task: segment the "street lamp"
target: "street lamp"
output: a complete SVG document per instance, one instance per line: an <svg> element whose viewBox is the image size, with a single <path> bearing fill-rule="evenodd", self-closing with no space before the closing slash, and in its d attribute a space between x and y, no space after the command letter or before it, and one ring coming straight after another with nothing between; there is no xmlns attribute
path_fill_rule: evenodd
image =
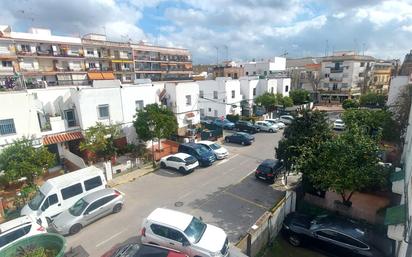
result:
<svg viewBox="0 0 412 257"><path fill-rule="evenodd" d="M151 133L152 138L151 142L152 146L151 144L152 152L152 165L154 169L156 165L155 164L154 148L153 142L154 144L153 138L153 134L155 126L154 125L151 121L148 125L149 130Z"/></svg>

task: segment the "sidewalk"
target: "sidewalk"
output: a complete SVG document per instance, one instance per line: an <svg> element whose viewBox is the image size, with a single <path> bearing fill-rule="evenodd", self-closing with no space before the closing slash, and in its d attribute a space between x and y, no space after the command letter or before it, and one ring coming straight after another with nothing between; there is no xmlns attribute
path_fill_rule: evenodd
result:
<svg viewBox="0 0 412 257"><path fill-rule="evenodd" d="M140 177L141 177L154 171L155 169L154 170L151 163L150 165L146 165L141 168L139 168L129 172L125 172L125 174L121 174L115 177L110 181L109 180L108 185L109 187L113 187L133 181Z"/></svg>

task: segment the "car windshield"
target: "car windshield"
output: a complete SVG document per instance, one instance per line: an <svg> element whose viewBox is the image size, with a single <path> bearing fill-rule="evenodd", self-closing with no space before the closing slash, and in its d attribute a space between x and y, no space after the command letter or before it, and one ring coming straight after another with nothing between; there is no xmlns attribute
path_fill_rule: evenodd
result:
<svg viewBox="0 0 412 257"><path fill-rule="evenodd" d="M69 213L73 215L74 216L80 216L81 214L85 209L88 205L88 204L89 203L82 199L81 199L77 201L73 206L69 208Z"/></svg>
<svg viewBox="0 0 412 257"><path fill-rule="evenodd" d="M211 144L210 147L212 150L216 150L221 148L222 147L218 144L214 143L215 144Z"/></svg>
<svg viewBox="0 0 412 257"><path fill-rule="evenodd" d="M45 195L39 190L34 197L28 204L29 207L33 210L38 210L38 209L43 201L45 197Z"/></svg>
<svg viewBox="0 0 412 257"><path fill-rule="evenodd" d="M188 238L191 243L195 243L199 242L203 234L206 229L207 225L200 220L194 217L193 217L192 221L184 231Z"/></svg>
<svg viewBox="0 0 412 257"><path fill-rule="evenodd" d="M335 123L339 124L343 124L343 121L341 120L336 120Z"/></svg>
<svg viewBox="0 0 412 257"><path fill-rule="evenodd" d="M209 152L209 151L205 146L201 146L197 148L196 147L196 151L199 155L208 154Z"/></svg>
<svg viewBox="0 0 412 257"><path fill-rule="evenodd" d="M196 161L196 159L192 156L190 156L184 159L186 163L191 163Z"/></svg>
<svg viewBox="0 0 412 257"><path fill-rule="evenodd" d="M265 173L269 173L271 172L271 168L267 166L263 165L258 165L260 166L256 169L259 171Z"/></svg>
<svg viewBox="0 0 412 257"><path fill-rule="evenodd" d="M112 257L120 257L135 256L135 254L139 251L140 247L138 244L132 244L119 248Z"/></svg>

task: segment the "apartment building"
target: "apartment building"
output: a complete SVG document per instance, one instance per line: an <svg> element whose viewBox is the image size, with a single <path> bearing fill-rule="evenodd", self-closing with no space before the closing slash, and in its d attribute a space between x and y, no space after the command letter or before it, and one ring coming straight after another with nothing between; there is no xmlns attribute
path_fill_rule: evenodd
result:
<svg viewBox="0 0 412 257"><path fill-rule="evenodd" d="M12 31L11 27L6 25L0 25L0 86L10 89L27 88L37 88L53 86L74 85L89 85L95 80L109 80L118 79L123 83L132 83L135 79L148 78L155 80L180 80L189 79L192 75L193 71L190 52L186 49L155 46L140 43L108 41L105 35L93 34L86 34L83 38L52 35L50 29L31 28L28 33L16 32Z"/></svg>
<svg viewBox="0 0 412 257"><path fill-rule="evenodd" d="M368 81L371 75L371 70L376 60L375 58L370 56L358 55L354 52L336 52L331 56L326 57L322 60L321 67L321 81L319 91L321 100L328 101L334 101L341 102L346 99L359 97L361 93L367 91Z"/></svg>
<svg viewBox="0 0 412 257"><path fill-rule="evenodd" d="M240 104L242 100L242 96L240 92L240 80L234 80L228 77L219 77L214 80L210 80L198 81L199 87L199 109L201 117L211 117L215 118L224 117L229 114L236 115L241 115L241 108Z"/></svg>
<svg viewBox="0 0 412 257"><path fill-rule="evenodd" d="M399 75L403 76L407 76L411 74L412 74L412 51L411 49L410 53L406 54L404 60L400 69Z"/></svg>
<svg viewBox="0 0 412 257"><path fill-rule="evenodd" d="M371 71L371 77L369 78L367 90L373 92L387 95L389 91L390 81L393 75L394 75L395 67L393 63L394 62L384 61L378 61L375 63L373 63Z"/></svg>
<svg viewBox="0 0 412 257"><path fill-rule="evenodd" d="M286 70L286 58L282 57L274 57L273 59L267 60L258 61L246 62L240 62L235 65L238 66L244 69L244 75L247 76L254 76L258 75L262 76L266 76L270 74L275 74Z"/></svg>

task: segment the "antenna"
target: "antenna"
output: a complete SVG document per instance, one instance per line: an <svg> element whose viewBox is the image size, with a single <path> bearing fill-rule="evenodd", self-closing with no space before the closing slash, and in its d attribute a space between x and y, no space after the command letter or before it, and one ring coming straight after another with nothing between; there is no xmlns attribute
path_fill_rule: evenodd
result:
<svg viewBox="0 0 412 257"><path fill-rule="evenodd" d="M329 43L327 39L326 41L325 50L325 57L328 56L329 47Z"/></svg>
<svg viewBox="0 0 412 257"><path fill-rule="evenodd" d="M228 54L228 46L226 45L224 45L224 47L226 51L226 61L229 61Z"/></svg>
<svg viewBox="0 0 412 257"><path fill-rule="evenodd" d="M219 63L219 54L218 56L219 47L218 46L214 46L214 47L216 50L216 64L218 67Z"/></svg>
<svg viewBox="0 0 412 257"><path fill-rule="evenodd" d="M362 43L362 55L364 56L365 55L366 45L365 43Z"/></svg>

